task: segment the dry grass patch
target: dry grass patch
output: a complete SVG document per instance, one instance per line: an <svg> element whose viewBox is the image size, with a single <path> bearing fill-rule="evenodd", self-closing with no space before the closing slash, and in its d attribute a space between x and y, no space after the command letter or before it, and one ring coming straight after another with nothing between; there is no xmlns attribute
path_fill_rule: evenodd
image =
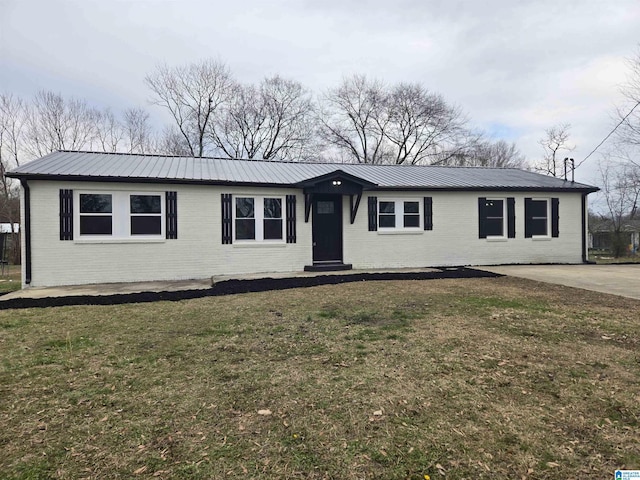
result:
<svg viewBox="0 0 640 480"><path fill-rule="evenodd" d="M506 277L495 279L374 282L198 299L180 302L93 307L70 307L0 312L0 468L5 478L280 478L330 479L483 478L608 478L616 468L640 468L637 439L640 393L638 301Z"/></svg>

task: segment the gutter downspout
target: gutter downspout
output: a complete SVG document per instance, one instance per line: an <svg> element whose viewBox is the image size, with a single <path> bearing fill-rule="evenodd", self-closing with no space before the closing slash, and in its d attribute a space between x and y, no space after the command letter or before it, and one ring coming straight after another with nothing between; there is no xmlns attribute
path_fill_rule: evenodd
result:
<svg viewBox="0 0 640 480"><path fill-rule="evenodd" d="M587 246L587 240L588 242L587 233L587 197L588 193L582 193L582 202L581 206L582 216L582 262L588 264L593 264L596 262L589 261L587 254L588 253Z"/></svg>
<svg viewBox="0 0 640 480"><path fill-rule="evenodd" d="M25 284L30 284L32 275L31 260L31 243L30 208L30 189L26 179L22 178L20 180L24 193L24 224L22 227L22 233L25 246Z"/></svg>

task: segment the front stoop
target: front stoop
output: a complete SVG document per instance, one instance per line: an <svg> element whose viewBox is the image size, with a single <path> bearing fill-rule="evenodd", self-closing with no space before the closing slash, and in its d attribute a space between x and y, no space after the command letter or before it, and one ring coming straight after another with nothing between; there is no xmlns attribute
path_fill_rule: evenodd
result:
<svg viewBox="0 0 640 480"><path fill-rule="evenodd" d="M341 262L323 262L321 263L315 263L312 265L308 265L304 267L304 271L311 272L338 271L352 270L352 264L345 264Z"/></svg>

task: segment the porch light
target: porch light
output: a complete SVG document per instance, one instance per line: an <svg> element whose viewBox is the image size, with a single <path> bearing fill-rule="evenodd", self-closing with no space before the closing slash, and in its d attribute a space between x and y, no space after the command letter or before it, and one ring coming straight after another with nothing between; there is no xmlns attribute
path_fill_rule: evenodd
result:
<svg viewBox="0 0 640 480"><path fill-rule="evenodd" d="M340 181L342 180L333 180L332 183L334 186L340 186L342 182Z"/></svg>

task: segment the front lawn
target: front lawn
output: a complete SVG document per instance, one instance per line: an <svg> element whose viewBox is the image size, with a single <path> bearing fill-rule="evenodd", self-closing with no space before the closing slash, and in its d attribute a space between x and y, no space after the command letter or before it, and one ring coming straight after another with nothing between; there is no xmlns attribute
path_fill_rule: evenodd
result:
<svg viewBox="0 0 640 480"><path fill-rule="evenodd" d="M640 408L640 301L512 278L369 282L161 303L0 311L0 473L7 479L84 478L200 478L399 479L528 478L612 478L616 468L640 469L638 439Z"/></svg>

